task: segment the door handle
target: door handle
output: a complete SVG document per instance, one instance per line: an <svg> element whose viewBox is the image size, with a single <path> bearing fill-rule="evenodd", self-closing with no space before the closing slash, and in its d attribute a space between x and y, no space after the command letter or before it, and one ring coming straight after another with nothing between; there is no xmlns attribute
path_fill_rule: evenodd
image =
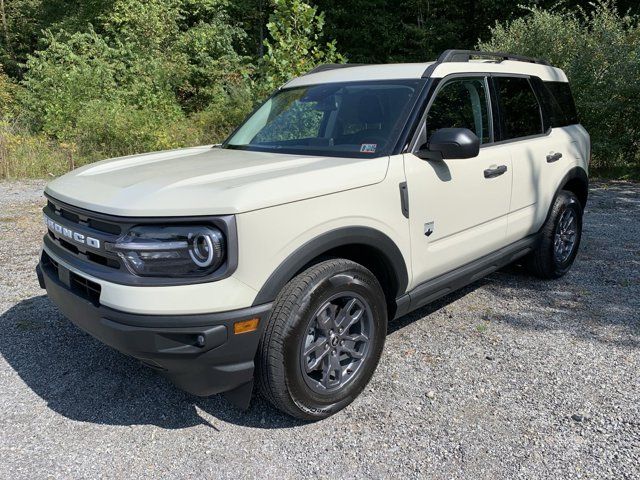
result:
<svg viewBox="0 0 640 480"><path fill-rule="evenodd" d="M561 159L563 155L562 153L554 153L547 155L546 159L547 161L547 163L552 163L557 161Z"/></svg>
<svg viewBox="0 0 640 480"><path fill-rule="evenodd" d="M499 176L503 174L507 171L507 166L505 165L501 165L494 168L491 168L484 170L484 177L487 178L494 178Z"/></svg>

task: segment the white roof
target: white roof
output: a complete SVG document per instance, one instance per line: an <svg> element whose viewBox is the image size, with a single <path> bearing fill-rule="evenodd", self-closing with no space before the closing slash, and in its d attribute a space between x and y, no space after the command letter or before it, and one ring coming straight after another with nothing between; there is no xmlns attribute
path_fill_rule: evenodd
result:
<svg viewBox="0 0 640 480"><path fill-rule="evenodd" d="M428 67L436 62L428 62L426 63L414 63L367 65L333 69L305 75L292 80L285 85L287 88L328 83L374 80L409 79L418 79L422 77ZM533 75L538 77L545 81L553 81L568 82L567 77L561 69L541 64L508 60L497 62L482 60L472 60L468 62L447 62L438 64L431 74L431 78L442 78L453 73L503 73Z"/></svg>

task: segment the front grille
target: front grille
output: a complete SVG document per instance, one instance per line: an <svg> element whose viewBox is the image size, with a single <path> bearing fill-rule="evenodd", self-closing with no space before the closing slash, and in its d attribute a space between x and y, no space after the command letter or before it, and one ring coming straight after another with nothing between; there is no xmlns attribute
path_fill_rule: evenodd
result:
<svg viewBox="0 0 640 480"><path fill-rule="evenodd" d="M65 210L61 209L57 210L62 217L75 223L79 223L80 221L79 216ZM51 202L49 202L52 206Z"/></svg>
<svg viewBox="0 0 640 480"><path fill-rule="evenodd" d="M44 210L46 216L75 232L95 238L99 238L101 242L100 248L92 248L85 243L77 242L60 232L48 227L48 236L55 244L79 259L90 264L116 270L124 268L120 260L115 253L105 250L104 245L108 243L115 243L124 228L116 223L107 221L101 218L95 218L100 214L95 214L49 199Z"/></svg>
<svg viewBox="0 0 640 480"><path fill-rule="evenodd" d="M55 204L52 200L48 200L47 207L50 211L73 223L90 227L92 229L108 234L119 236L122 232L122 227L116 223L105 221L91 216L90 212L86 212L86 214L82 215L77 212L72 211L68 206L61 204Z"/></svg>
<svg viewBox="0 0 640 480"><path fill-rule="evenodd" d="M119 259L114 258L93 253L89 251L86 254L87 257L91 262L115 269L119 269L121 266Z"/></svg>
<svg viewBox="0 0 640 480"><path fill-rule="evenodd" d="M122 233L122 229L119 225L95 219L90 218L88 221L89 226L94 229L107 233L115 235L119 235Z"/></svg>
<svg viewBox="0 0 640 480"><path fill-rule="evenodd" d="M49 232L53 239L58 241L61 246L68 250L77 255L81 252L80 251L77 246L74 245L61 238L57 237L56 236L50 229Z"/></svg>

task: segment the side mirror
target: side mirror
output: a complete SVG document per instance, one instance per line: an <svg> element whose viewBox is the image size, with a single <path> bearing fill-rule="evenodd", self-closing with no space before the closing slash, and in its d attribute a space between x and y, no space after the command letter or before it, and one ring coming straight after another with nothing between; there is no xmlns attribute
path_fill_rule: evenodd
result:
<svg viewBox="0 0 640 480"><path fill-rule="evenodd" d="M480 142L478 138L471 130L464 128L443 128L434 132L428 142L421 146L415 155L426 160L461 159L471 158L475 157L479 154Z"/></svg>

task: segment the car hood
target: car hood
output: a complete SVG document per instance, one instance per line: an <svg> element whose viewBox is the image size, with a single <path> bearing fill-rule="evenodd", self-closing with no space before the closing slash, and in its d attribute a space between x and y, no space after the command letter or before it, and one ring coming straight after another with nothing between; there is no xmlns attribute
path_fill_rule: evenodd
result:
<svg viewBox="0 0 640 480"><path fill-rule="evenodd" d="M125 157L102 161L79 168L51 182L44 192L58 200L93 211L122 216L176 216L229 214L245 212L369 185L382 181L386 174L389 157L367 158L324 157L257 152L216 148L205 146Z"/></svg>

